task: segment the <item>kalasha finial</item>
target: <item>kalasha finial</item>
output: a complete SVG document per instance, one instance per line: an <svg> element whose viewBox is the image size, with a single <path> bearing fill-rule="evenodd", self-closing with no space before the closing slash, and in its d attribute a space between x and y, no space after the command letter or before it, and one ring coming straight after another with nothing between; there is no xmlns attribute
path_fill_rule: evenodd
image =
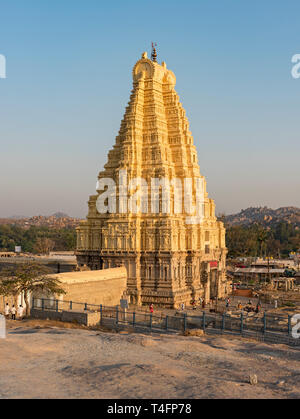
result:
<svg viewBox="0 0 300 419"><path fill-rule="evenodd" d="M154 48L158 45L157 44L152 42L152 50L151 57L152 61L157 62L157 55L156 48Z"/></svg>

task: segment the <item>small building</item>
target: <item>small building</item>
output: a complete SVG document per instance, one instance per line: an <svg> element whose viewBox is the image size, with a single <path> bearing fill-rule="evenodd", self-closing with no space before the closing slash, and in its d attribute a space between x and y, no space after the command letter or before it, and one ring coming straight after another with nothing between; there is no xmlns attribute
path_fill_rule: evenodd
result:
<svg viewBox="0 0 300 419"><path fill-rule="evenodd" d="M233 276L235 282L240 281L251 281L251 280L260 282L263 281L267 281L270 279L274 278L278 278L284 275L285 269L277 269L275 268L271 269L266 267L262 268L248 267L250 268L235 268L230 272Z"/></svg>

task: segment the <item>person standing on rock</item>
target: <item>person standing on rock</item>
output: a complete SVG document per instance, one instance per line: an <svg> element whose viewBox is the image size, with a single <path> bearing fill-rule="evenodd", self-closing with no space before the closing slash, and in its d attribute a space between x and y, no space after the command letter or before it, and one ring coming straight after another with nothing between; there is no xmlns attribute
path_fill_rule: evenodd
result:
<svg viewBox="0 0 300 419"><path fill-rule="evenodd" d="M153 305L151 302L149 309L150 307L150 313L153 314L154 310Z"/></svg>

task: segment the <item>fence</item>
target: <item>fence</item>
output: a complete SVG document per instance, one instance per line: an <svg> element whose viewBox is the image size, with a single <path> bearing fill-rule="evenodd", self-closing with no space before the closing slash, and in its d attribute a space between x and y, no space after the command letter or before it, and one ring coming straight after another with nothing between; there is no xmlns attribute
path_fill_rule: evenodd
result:
<svg viewBox="0 0 300 419"><path fill-rule="evenodd" d="M130 327L150 332L183 332L193 329L201 329L209 333L226 333L237 334L275 343L285 343L296 346L300 346L300 339L295 339L292 335L292 330L293 324L291 315L279 315L269 314L265 312L258 315L250 314L242 312L240 315L213 313L208 311L204 311L199 315L189 315L185 313L178 312L174 315L157 315L141 311L130 311L122 309L118 306L113 307L68 301L34 298L32 302L32 307L36 312L39 311L50 313L71 312L98 313L97 324L113 328L118 327ZM56 318L55 313L53 318Z"/></svg>

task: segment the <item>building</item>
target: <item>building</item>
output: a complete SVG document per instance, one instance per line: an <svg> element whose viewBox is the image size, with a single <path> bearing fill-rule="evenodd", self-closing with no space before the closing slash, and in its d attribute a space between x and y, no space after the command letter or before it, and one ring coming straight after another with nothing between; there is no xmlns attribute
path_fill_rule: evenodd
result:
<svg viewBox="0 0 300 419"><path fill-rule="evenodd" d="M265 267L247 267L243 268L237 267L239 268L232 268L228 270L229 274L232 276L234 282L250 282L248 281L267 282L273 279L278 279L284 275L285 269L273 268L273 269Z"/></svg>
<svg viewBox="0 0 300 419"><path fill-rule="evenodd" d="M120 266L126 266L128 278L127 286L131 302L137 304L154 304L167 307L176 307L182 302L189 304L191 300L203 297L208 301L211 297L224 296L226 289L226 253L224 224L216 219L214 201L207 196L205 178L200 174L197 153L186 115L175 89L176 79L174 73L163 63L157 64L155 48L150 60L145 52L133 67L133 90L114 146L108 155L108 160L103 171L99 173L97 194L90 197L87 220L81 222L77 230L77 260L79 266L87 265L92 269L102 269ZM99 200L107 196L108 210L99 210ZM106 179L112 180L115 187L107 191ZM184 194L184 201L179 199Z"/></svg>

